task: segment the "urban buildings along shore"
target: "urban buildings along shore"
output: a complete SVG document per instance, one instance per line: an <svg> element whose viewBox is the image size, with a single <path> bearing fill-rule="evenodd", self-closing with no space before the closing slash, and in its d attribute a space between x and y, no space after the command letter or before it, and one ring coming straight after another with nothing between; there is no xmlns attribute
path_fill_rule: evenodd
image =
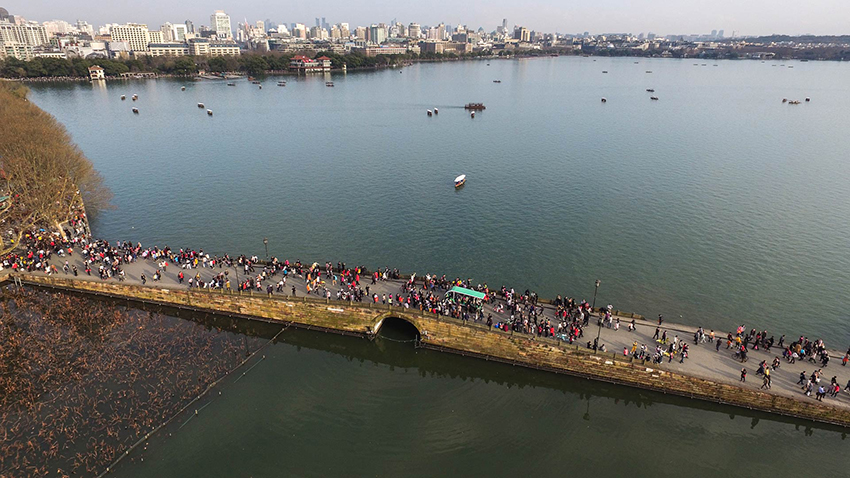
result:
<svg viewBox="0 0 850 478"><path fill-rule="evenodd" d="M278 23L271 20L237 23L234 28L230 17L225 11L217 10L210 15L209 24L196 27L192 21L162 23L158 29L143 23L108 24L95 28L82 19L72 23L63 20L31 21L0 8L0 60L7 58L30 60L34 58L113 58L205 56L235 56L245 52L280 52L284 54L329 52L337 54L358 53L368 56L409 54L416 55L460 55L481 52L496 54L504 52L519 53L553 49L582 54L604 54L609 53L678 57L718 56L718 52L733 58L772 58L779 51L799 49L820 50L850 46L841 41L761 41L738 37L735 31L729 38L722 29L705 34L660 36L653 33L628 34L552 33L536 31L521 25L510 27L506 18L492 31L463 25L404 23L396 21L353 27L345 22L331 24L323 17L315 19L315 25Z"/></svg>

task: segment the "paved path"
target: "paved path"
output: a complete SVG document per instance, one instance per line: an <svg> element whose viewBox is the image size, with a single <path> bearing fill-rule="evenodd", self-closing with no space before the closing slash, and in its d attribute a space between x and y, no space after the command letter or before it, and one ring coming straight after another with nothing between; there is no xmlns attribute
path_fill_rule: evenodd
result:
<svg viewBox="0 0 850 478"><path fill-rule="evenodd" d="M670 363L666 357L661 366L647 366L694 376L714 381L739 385L758 390L762 384L762 378L755 373L761 360L766 360L769 365L782 349L773 348L774 353L769 354L762 351L750 351L748 361L744 364L733 357L733 350L725 348L726 331L715 329L716 335L724 341L718 352L713 343L694 345L693 340L695 327L665 323L662 331L667 329L669 340L676 336L690 345L689 358L680 364L677 356ZM177 273L183 270L186 280L199 272L203 281L209 281L214 275L226 270L220 267L184 270L173 265L168 266L161 281L155 283L151 280L157 268L153 261L140 259L136 262L123 265L127 284L141 285L140 274L146 274L148 287L189 287L178 284ZM631 319L622 318L619 331L602 327L599 344L605 344L609 353L622 355L623 347L631 348L633 343L646 344L650 355L654 352L656 342L652 339L656 324L638 319L636 332L628 332L627 326ZM782 358L780 369L771 372L772 387L768 392L804 400L815 400L813 393L811 398L805 396L797 382L802 371L809 375L815 370L820 368L820 362L799 361L795 364L790 364ZM829 344L831 360L828 367L824 368L821 383L828 386L831 377L836 376L842 391L837 398L825 397L824 404L850 409L850 393L843 391L850 377L850 366L842 366L843 344ZM62 266L66 259L79 270L78 280L101 281L96 275L86 276L80 255L69 258L52 257L50 262L59 268L59 278L74 278L72 274L62 274ZM361 281L361 287L370 286L370 292L397 296L403 281L380 281L372 286L367 278ZM290 273L282 295L291 295L291 287L295 285L298 296L306 295L305 281ZM584 328L584 337L575 342L582 346L595 338L599 330L593 317L589 325ZM237 283L236 277L244 280L245 276L242 267L235 266L228 269L233 288ZM492 313L495 322L509 318L509 314L494 313L492 306L486 305L484 314ZM739 383L741 367L748 369L747 383ZM544 316L554 319L554 308L545 307ZM277 275L272 281L266 281L263 285L275 284L281 276ZM337 290L328 283L328 288L335 299ZM799 337L788 334L788 343ZM262 272L262 266L256 268L256 272ZM738 326L730 326L731 331Z"/></svg>

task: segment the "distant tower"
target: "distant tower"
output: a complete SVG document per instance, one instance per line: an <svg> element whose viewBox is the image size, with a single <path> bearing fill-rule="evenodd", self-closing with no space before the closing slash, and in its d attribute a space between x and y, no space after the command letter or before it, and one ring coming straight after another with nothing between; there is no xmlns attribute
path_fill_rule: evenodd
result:
<svg viewBox="0 0 850 478"><path fill-rule="evenodd" d="M193 22L189 20L187 20L183 23L185 24L187 33L195 33Z"/></svg>
<svg viewBox="0 0 850 478"><path fill-rule="evenodd" d="M725 32L722 28L721 30L719 30L717 35L719 39L720 38L724 38L725 34Z"/></svg>

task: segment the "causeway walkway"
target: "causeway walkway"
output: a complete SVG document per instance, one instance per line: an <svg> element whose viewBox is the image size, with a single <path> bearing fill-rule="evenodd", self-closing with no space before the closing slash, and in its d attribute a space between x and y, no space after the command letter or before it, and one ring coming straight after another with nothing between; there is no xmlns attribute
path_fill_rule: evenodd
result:
<svg viewBox="0 0 850 478"><path fill-rule="evenodd" d="M678 335L679 339L689 344L689 357L682 364L676 356L671 363L666 356L662 365L651 365L649 361L645 366L752 389L760 389L764 380L755 374L759 364L764 359L770 364L781 350L775 346L771 353L750 350L748 361L743 364L735 358L732 349L726 349L725 340L727 332L735 330L738 324L726 324L727 329L714 329L718 339L723 341L718 352L713 343L694 344L693 337L697 327L665 323L662 328L671 340ZM186 280L200 272L201 279L206 281L228 268L211 268L183 269L172 264L167 267L160 282L151 280L157 268L153 261L140 259L136 262L122 265L126 276L125 285L141 285L140 274L147 276L146 287L171 288L188 288L188 283L178 284L177 274L183 270ZM632 318L621 318L620 330L601 327L600 344L605 344L608 356L615 354L622 356L624 347L631 349L633 343L646 344L650 354L654 353L656 343L653 337L657 322L637 319L635 332L629 332L627 328ZM771 372L772 386L765 392L815 403L815 394L806 398L801 386L797 384L801 371L809 375L821 367L820 362L814 363L805 360L792 364L781 358L780 369ZM823 368L821 383L826 386L834 375L843 390L836 398L828 396L823 399L824 405L850 409L850 393L844 391L850 380L850 366L841 366L846 344L834 344L825 339L831 358L828 367ZM77 253L72 257L53 257L50 262L59 268L58 278L102 282L93 270L92 277L85 274L82 259ZM371 278L361 279L361 288L370 287L370 293L397 297L403 281L390 280L371 285ZM307 295L305 280L289 273L283 293L274 292L275 296L289 296L294 285L298 297ZM575 343L582 347L595 338L598 331L594 317L584 328L584 336ZM485 317L492 313L494 324L509 318L509 314L496 312L489 303L484 310ZM242 266L229 267L229 276L235 288L236 278L245 279ZM61 269L65 260L77 267L79 276L74 277L72 273L64 274ZM786 344L798 339L800 331L786 331ZM554 310L551 306L544 306L544 316L552 319L555 325ZM748 370L747 383L739 382L742 367ZM338 287L333 287L328 280L327 286L334 301ZM283 276L279 274L267 281L263 285L274 284ZM705 323L704 330L708 333L715 324ZM514 332L514 336L531 337L533 336ZM255 296L266 296L265 292L255 292ZM263 266L257 266L254 271L261 272ZM555 341L534 337L538 341ZM118 283L117 277L107 282ZM32 275L45 275L39 272Z"/></svg>

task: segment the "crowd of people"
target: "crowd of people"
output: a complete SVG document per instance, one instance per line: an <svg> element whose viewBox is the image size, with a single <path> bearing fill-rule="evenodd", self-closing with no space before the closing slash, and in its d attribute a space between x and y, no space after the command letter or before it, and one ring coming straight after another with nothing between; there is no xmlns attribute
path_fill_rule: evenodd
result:
<svg viewBox="0 0 850 478"><path fill-rule="evenodd" d="M65 241L54 236L34 234L27 236L28 244L26 252L6 257L2 267L53 274L95 275L103 280L126 280L124 266L142 260L155 267L151 279L142 274L138 279L144 284L149 280L157 282L167 278L189 288L215 289L294 296L302 289L307 295L345 301L374 303L425 311L466 322L480 323L507 333L555 339L572 344L584 338L588 325L618 331L621 327L621 318L613 315L612 305L595 309L588 302L560 296L551 302L541 301L535 292L527 290L521 292L505 286L493 290L486 284L475 284L469 279L449 279L444 275L402 276L398 270L387 267L370 272L363 266L347 266L344 262L305 263L272 257L264 262L256 256L211 255L202 249L143 248L141 244L127 241L88 241L81 228L67 232ZM770 370L778 369L780 357L791 365L802 360L826 367L831 358L823 340L811 340L804 336L788 344L784 334L778 340L766 330L748 329L742 325L724 335L698 328L694 333L692 345L731 349L735 359L745 363L753 352L772 354L775 349L781 350L768 367L760 367L756 374L764 378L763 388L771 388ZM670 337L659 314L657 327L650 343L627 340L623 350L624 356L657 364L676 360L682 364L688 359L691 345L677 336ZM582 342L588 349L609 352L598 333L596 338ZM482 293L483 298L462 294L446 294L453 286ZM83 271L79 271L66 257L79 253L83 261ZM627 325L629 334L636 331L637 324L632 319ZM820 374L812 379L814 391L819 391ZM850 349L841 360L845 366L850 357ZM836 387L826 387L827 395Z"/></svg>

